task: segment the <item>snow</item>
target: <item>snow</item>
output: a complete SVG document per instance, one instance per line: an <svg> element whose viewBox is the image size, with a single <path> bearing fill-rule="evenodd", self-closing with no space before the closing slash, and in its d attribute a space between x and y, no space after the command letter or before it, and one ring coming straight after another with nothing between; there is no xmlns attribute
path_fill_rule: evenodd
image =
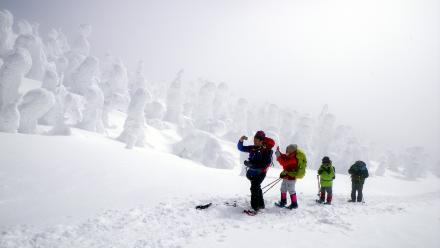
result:
<svg viewBox="0 0 440 248"><path fill-rule="evenodd" d="M93 27L82 23L71 45L61 30L51 30L45 44L39 34L38 25L21 19L14 27L12 13L0 9L0 131L0 248L23 247L233 247L241 246L265 247L440 247L440 195L439 162L433 163L422 146L408 147L402 151L382 150L359 139L352 128L338 123L326 104L318 117L270 103L257 103L232 96L227 83L216 83L203 79L188 82L181 69L172 82L150 82L143 73L143 62L133 73L122 60L108 53L103 59L93 56L89 39ZM283 149L291 143L306 151L309 164L306 176L295 184L300 206L295 210L277 208L272 204L279 200L279 185L275 185L265 196L266 208L253 218L242 213L250 207L249 182L245 176L243 162L248 156L236 149L237 139L244 134L251 137L254 132L262 129ZM333 188L333 204L328 206L316 204L317 188L316 170L323 156L330 156L338 172ZM364 189L364 203L347 203L352 181L345 173L351 163L361 159L367 162L371 177L367 179ZM281 168L277 165L270 169L263 185L278 179ZM213 203L209 209L196 210L195 205Z"/></svg>
<svg viewBox="0 0 440 248"><path fill-rule="evenodd" d="M347 203L351 182L348 176L337 174L334 186L334 204L330 206L317 205L314 201L317 190L315 171L308 170L306 177L296 184L299 197L299 210L279 209L272 205L279 197L279 184L265 195L267 208L254 218L241 213L249 207L249 183L245 177L238 176L239 166L232 170L212 169L192 161L180 158L169 153L171 145L181 139L174 127L165 132L149 127L145 129L149 146L130 150L124 149L124 145L114 139L121 130L113 130L108 137L74 128L71 136L28 135L0 133L0 148L2 152L0 159L0 219L1 226L0 247L207 247L232 247L244 244L255 247L289 247L293 245L303 247L315 247L324 243L329 247L412 247L417 246L438 247L440 240L437 235L440 230L440 184L438 179L432 176L420 181L406 181L391 176L368 178L365 187L365 204ZM275 180L280 170L272 167L263 185ZM195 210L194 206L213 202L214 206L204 210ZM238 207L224 206L223 202L238 202ZM229 143L219 143L226 149L232 150ZM123 122L123 118L115 114L114 119Z"/></svg>

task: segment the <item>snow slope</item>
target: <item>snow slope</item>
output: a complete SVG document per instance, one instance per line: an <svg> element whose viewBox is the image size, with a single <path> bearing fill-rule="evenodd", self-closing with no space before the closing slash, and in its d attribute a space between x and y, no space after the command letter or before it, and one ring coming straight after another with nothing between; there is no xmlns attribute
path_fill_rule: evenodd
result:
<svg viewBox="0 0 440 248"><path fill-rule="evenodd" d="M440 247L440 212L440 184L437 178L431 177L421 181L405 181L391 177L374 177L367 180L365 187L366 204L347 204L351 180L346 175L337 175L334 188L334 204L330 206L316 205L316 171L310 171L297 185L300 208L293 211L275 208L272 203L278 200L279 184L265 195L267 208L259 215L251 217L242 214L243 209L249 208L249 183L246 178L238 176L239 168L232 170L212 169L170 154L167 149L180 138L174 128L160 131L148 126L146 132L150 142L146 148L124 149L125 145L113 139L120 130L115 130L106 137L74 128L71 137L0 133L0 233L0 247L235 247L243 245L257 247L314 247L321 245L332 247ZM280 170L271 167L270 173L263 184L275 180ZM204 210L194 210L195 205L213 202L213 207ZM238 207L224 206L223 202L238 202Z"/></svg>

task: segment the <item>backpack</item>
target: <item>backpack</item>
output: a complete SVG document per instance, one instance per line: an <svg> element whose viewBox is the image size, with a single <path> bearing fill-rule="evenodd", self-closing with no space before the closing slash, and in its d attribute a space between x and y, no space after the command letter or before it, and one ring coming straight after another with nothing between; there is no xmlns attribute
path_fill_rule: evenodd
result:
<svg viewBox="0 0 440 248"><path fill-rule="evenodd" d="M297 168L293 171L287 173L289 176L294 177L297 179L301 179L305 176L307 164L307 162L305 154L302 150L298 149L297 149L296 153L296 157L298 162Z"/></svg>

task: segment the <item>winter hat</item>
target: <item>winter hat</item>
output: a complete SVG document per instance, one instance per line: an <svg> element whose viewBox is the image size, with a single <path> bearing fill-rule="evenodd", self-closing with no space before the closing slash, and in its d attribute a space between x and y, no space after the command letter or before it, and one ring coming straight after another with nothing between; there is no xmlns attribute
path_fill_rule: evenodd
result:
<svg viewBox="0 0 440 248"><path fill-rule="evenodd" d="M297 149L297 144L291 144L286 147L286 151L289 150L296 151Z"/></svg>
<svg viewBox="0 0 440 248"><path fill-rule="evenodd" d="M264 139L266 136L265 132L260 130L261 131L257 131L254 137L260 139L260 140L264 140Z"/></svg>
<svg viewBox="0 0 440 248"><path fill-rule="evenodd" d="M325 156L324 158L323 156L322 163L331 163L331 161L329 157Z"/></svg>

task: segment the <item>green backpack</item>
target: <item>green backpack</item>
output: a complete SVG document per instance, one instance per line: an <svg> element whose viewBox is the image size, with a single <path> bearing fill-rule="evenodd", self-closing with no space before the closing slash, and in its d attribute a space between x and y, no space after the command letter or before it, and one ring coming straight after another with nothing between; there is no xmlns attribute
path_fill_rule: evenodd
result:
<svg viewBox="0 0 440 248"><path fill-rule="evenodd" d="M298 162L298 164L297 168L293 171L291 171L287 172L288 175L296 178L297 179L301 179L305 176L307 164L307 160L305 154L302 150L298 149L297 149L296 153L296 157Z"/></svg>

